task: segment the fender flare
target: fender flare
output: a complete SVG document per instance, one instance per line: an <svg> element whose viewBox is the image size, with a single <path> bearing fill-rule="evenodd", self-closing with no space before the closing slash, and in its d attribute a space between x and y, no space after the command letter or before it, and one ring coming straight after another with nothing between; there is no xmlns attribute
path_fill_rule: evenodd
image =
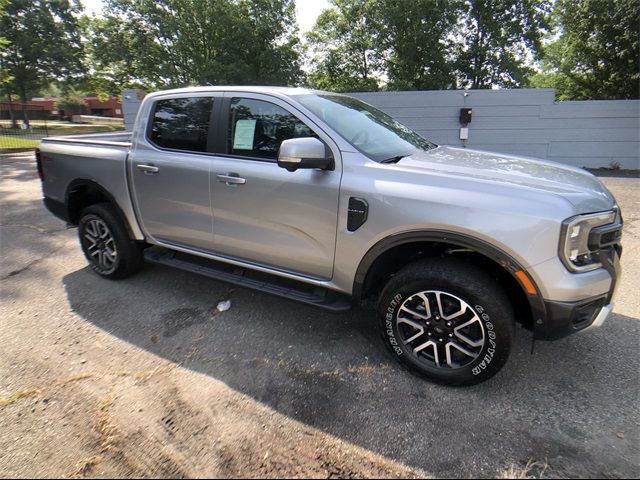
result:
<svg viewBox="0 0 640 480"><path fill-rule="evenodd" d="M75 188L80 187L88 187L97 191L102 195L113 205L124 224L131 239L136 239L126 216L114 197L107 189L94 180L83 178L77 178L68 184L65 194L65 208L70 224L72 216L70 209L70 197Z"/></svg>
<svg viewBox="0 0 640 480"><path fill-rule="evenodd" d="M494 261L508 272L522 289L531 309L534 333L536 337L542 334L546 321L546 308L539 289L525 268L513 257L490 243L472 236L460 233L437 229L406 231L391 235L381 240L371 247L361 261L356 272L352 291L354 299L361 299L364 289L366 279L371 267L380 256L392 248L405 244L423 241L428 242L444 242L464 248L468 248ZM535 288L537 295L528 294L516 274L519 270L524 272Z"/></svg>

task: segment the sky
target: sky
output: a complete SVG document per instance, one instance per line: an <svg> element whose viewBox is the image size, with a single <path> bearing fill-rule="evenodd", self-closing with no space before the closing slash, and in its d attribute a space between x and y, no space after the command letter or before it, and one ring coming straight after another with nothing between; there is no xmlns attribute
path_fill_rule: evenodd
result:
<svg viewBox="0 0 640 480"><path fill-rule="evenodd" d="M324 8L329 7L329 0L296 0L296 15L301 33L305 33L311 29L316 19ZM100 0L81 0L81 1L88 13L97 14L101 12L103 2Z"/></svg>

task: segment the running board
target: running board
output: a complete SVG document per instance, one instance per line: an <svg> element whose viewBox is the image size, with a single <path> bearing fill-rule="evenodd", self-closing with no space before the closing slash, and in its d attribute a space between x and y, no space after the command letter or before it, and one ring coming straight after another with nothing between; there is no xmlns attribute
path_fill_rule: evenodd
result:
<svg viewBox="0 0 640 480"><path fill-rule="evenodd" d="M229 264L156 246L145 249L144 256L146 261L169 266L241 286L249 288L336 312L348 311L351 307L351 297L322 287L315 286L282 277Z"/></svg>

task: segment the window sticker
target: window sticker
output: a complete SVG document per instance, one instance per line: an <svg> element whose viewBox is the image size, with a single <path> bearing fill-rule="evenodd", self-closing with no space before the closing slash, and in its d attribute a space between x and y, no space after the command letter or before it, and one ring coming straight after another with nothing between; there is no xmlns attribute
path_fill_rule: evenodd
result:
<svg viewBox="0 0 640 480"><path fill-rule="evenodd" d="M240 120L237 120L235 128L233 148L235 150L252 150L253 148L254 139L256 124L256 119L244 119Z"/></svg>

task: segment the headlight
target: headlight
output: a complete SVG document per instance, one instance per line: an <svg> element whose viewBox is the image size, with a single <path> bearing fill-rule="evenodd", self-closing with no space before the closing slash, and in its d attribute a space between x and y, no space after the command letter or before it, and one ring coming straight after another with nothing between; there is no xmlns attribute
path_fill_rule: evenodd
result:
<svg viewBox="0 0 640 480"><path fill-rule="evenodd" d="M590 244L590 235L593 229L605 225L612 224L616 219L616 213L612 211L608 212L585 215L580 215L568 219L563 223L559 251L562 261L569 270L577 272L582 272L596 269L601 266L599 255L599 245Z"/></svg>

